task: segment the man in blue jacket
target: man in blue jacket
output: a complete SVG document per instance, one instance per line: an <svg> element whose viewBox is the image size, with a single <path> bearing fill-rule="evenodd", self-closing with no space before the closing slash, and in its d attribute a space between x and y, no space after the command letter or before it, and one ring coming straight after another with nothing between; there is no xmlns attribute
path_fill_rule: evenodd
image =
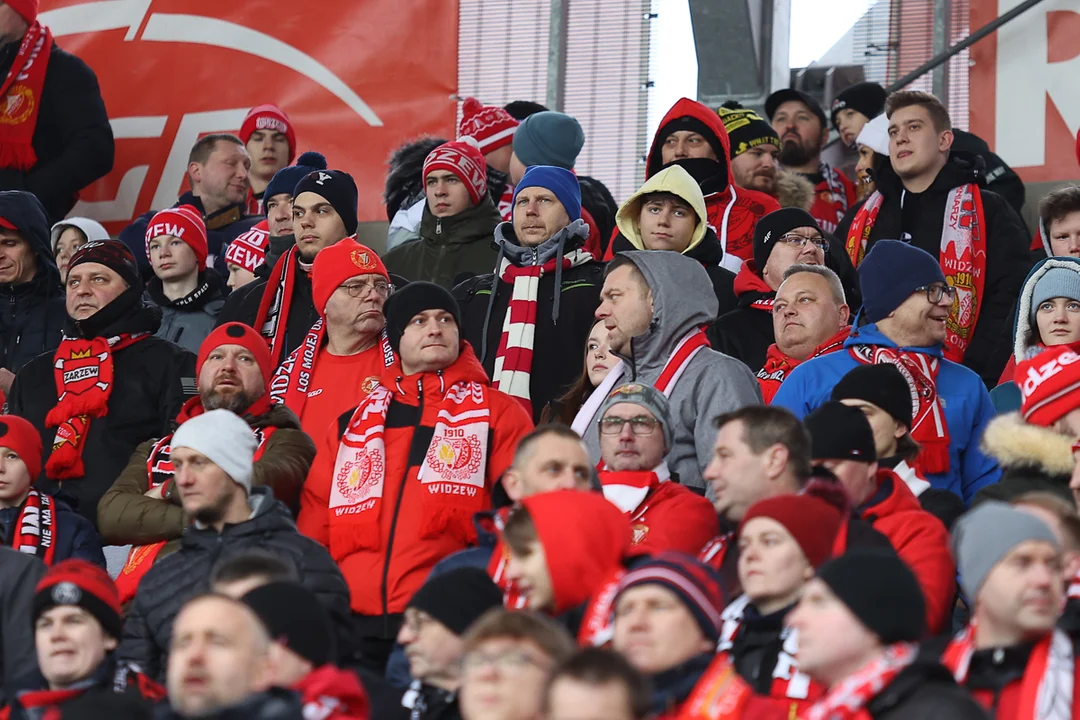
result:
<svg viewBox="0 0 1080 720"><path fill-rule="evenodd" d="M901 371L912 390L913 410L912 437L922 448L914 464L935 488L953 491L968 504L980 488L1000 480L1000 467L979 449L979 442L994 410L986 388L976 373L943 357L946 323L952 303L957 301L955 290L947 285L938 260L921 249L899 241L887 240L877 242L858 269L865 304L842 351L811 360L797 367L780 387L773 402L803 417L828 400L833 387L848 371L861 364L891 363Z"/></svg>

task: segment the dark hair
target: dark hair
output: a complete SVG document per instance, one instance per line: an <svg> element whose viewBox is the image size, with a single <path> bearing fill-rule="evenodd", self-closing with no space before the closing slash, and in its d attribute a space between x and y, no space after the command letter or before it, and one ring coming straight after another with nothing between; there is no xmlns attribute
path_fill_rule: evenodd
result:
<svg viewBox="0 0 1080 720"><path fill-rule="evenodd" d="M525 640L533 643L556 663L560 663L574 652L575 643L565 628L553 620L531 611L494 608L488 611L472 624L462 637L464 654L474 651L478 645L488 640L501 639Z"/></svg>
<svg viewBox="0 0 1080 720"><path fill-rule="evenodd" d="M741 421L743 428L743 440L755 454L761 454L774 445L781 444L788 449L788 461L787 466L800 484L804 484L811 475L811 439L809 433L799 419L789 411L779 406L749 405L715 418L714 424L718 431L730 422Z"/></svg>
<svg viewBox="0 0 1080 720"><path fill-rule="evenodd" d="M904 90L895 92L888 96L885 105L885 113L888 119L898 110L912 106L919 106L926 109L936 132L941 132L952 129L952 123L948 111L937 97L929 93L920 91Z"/></svg>
<svg viewBox="0 0 1080 720"><path fill-rule="evenodd" d="M594 388L588 374L588 336L584 342L584 360L582 372L566 392L547 405L542 412L540 420L541 425L559 423L566 425L570 425ZM589 327L589 333L604 320L596 319Z"/></svg>
<svg viewBox="0 0 1080 720"><path fill-rule="evenodd" d="M215 133L200 138L193 146L189 155L188 163L197 163L201 165L206 163L211 155L216 149L218 142L230 142L238 145L244 148L244 144L237 136L227 133Z"/></svg>
<svg viewBox="0 0 1080 720"><path fill-rule="evenodd" d="M512 117L520 122L530 115L548 110L548 108L542 104L526 100L516 100L506 104L504 108Z"/></svg>
<svg viewBox="0 0 1080 720"><path fill-rule="evenodd" d="M922 448L920 444L914 440L909 431L897 440L897 449L896 454L902 458L910 464L915 460Z"/></svg>
<svg viewBox="0 0 1080 720"><path fill-rule="evenodd" d="M632 666L624 656L611 650L594 647L589 647L577 651L554 668L548 678L542 700L542 711L545 716L550 715L550 704L552 688L559 679L568 679L594 687L612 684L620 685L624 689L632 716L636 720L642 720L651 714L651 684L650 679Z"/></svg>
<svg viewBox="0 0 1080 720"><path fill-rule="evenodd" d="M1045 230L1048 242L1050 238L1051 226L1053 221L1060 220L1073 212L1080 211L1080 185L1067 185L1049 193L1039 202L1038 211L1040 223Z"/></svg>
<svg viewBox="0 0 1080 720"><path fill-rule="evenodd" d="M520 504L513 507L505 523L502 533L503 541L512 553L521 557L528 557L531 553L533 543L537 542L539 538L536 528L528 508Z"/></svg>
<svg viewBox="0 0 1080 720"><path fill-rule="evenodd" d="M287 582L298 583L300 578L296 568L277 555L258 550L252 550L228 557L215 565L211 572L211 586L223 583L230 583L249 579L255 577L265 577L268 582Z"/></svg>

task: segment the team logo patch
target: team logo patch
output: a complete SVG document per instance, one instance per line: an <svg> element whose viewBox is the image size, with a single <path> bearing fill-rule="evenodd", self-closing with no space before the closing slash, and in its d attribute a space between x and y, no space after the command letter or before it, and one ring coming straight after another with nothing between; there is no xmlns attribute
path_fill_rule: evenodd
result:
<svg viewBox="0 0 1080 720"><path fill-rule="evenodd" d="M72 582L61 582L54 586L51 592L52 601L59 605L75 605L80 601L82 590Z"/></svg>
<svg viewBox="0 0 1080 720"><path fill-rule="evenodd" d="M459 482L469 478L479 471L483 460L483 452L479 438L473 434L466 437L440 437L430 445L427 454L427 462L444 479L451 482Z"/></svg>
<svg viewBox="0 0 1080 720"><path fill-rule="evenodd" d="M372 450L368 450L361 453L356 461L349 461L343 464L335 479L336 485L339 492L350 504L354 504L367 498L375 487L384 472L383 460L380 454Z"/></svg>
<svg viewBox="0 0 1080 720"><path fill-rule="evenodd" d="M17 84L10 88L4 99L5 103L0 113L0 124L15 125L25 122L33 112L36 106L36 102L33 91L27 86L23 84Z"/></svg>
<svg viewBox="0 0 1080 720"><path fill-rule="evenodd" d="M379 383L379 378L376 376L368 376L363 382L361 388L362 392L366 395L371 393Z"/></svg>
<svg viewBox="0 0 1080 720"><path fill-rule="evenodd" d="M370 250L353 250L350 257L355 266L362 269L374 269L376 266L372 259Z"/></svg>
<svg viewBox="0 0 1080 720"><path fill-rule="evenodd" d="M632 526L632 544L637 545L644 541L649 531L649 527L641 522Z"/></svg>
<svg viewBox="0 0 1080 720"><path fill-rule="evenodd" d="M108 351L94 356L89 348L81 351L72 351L69 358L56 358L56 366L62 371L64 394L80 395L95 388L104 391L108 390L108 382L101 378L101 366L108 358Z"/></svg>

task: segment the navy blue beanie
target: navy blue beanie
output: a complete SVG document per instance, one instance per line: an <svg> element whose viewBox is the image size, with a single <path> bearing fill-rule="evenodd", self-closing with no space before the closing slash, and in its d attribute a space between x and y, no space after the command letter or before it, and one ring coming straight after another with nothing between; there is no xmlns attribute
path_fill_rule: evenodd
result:
<svg viewBox="0 0 1080 720"><path fill-rule="evenodd" d="M917 288L946 281L938 259L921 249L897 240L880 240L875 243L858 268L860 286L863 292L863 306L862 315L868 323L875 323L885 318L911 296Z"/></svg>
<svg viewBox="0 0 1080 720"><path fill-rule="evenodd" d="M305 192L310 192L324 198L335 210L341 218L346 232L350 235L355 234L358 224L358 189L351 175L342 170L315 170L303 176L291 191L294 199Z"/></svg>
<svg viewBox="0 0 1080 720"><path fill-rule="evenodd" d="M514 201L516 205L517 196L522 189L530 187L541 187L549 190L555 194L564 207L571 221L581 219L581 191L577 178L571 171L558 167L543 165L529 166L515 189Z"/></svg>
<svg viewBox="0 0 1080 720"><path fill-rule="evenodd" d="M281 169L277 172L268 184L263 195L264 202L276 195L286 193L292 196L296 185L306 176L315 170L327 170L327 160L320 152L308 151L300 155L295 164Z"/></svg>
<svg viewBox="0 0 1080 720"><path fill-rule="evenodd" d="M530 115L521 122L514 134L513 151L524 166L541 165L552 165L568 169L572 169L584 144L585 136L580 124L574 117L559 112L545 111Z"/></svg>

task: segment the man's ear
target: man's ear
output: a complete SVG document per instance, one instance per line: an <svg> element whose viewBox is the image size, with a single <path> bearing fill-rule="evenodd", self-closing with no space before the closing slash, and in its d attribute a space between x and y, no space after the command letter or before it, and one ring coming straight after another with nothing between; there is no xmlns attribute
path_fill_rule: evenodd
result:
<svg viewBox="0 0 1080 720"><path fill-rule="evenodd" d="M522 489L521 484L521 479L517 472L512 468L508 468L504 473L501 480L504 490L512 502L517 503L521 498Z"/></svg>
<svg viewBox="0 0 1080 720"><path fill-rule="evenodd" d="M202 165L196 162L190 162L187 167L187 171L189 183L193 186L198 182L201 182L201 175Z"/></svg>

